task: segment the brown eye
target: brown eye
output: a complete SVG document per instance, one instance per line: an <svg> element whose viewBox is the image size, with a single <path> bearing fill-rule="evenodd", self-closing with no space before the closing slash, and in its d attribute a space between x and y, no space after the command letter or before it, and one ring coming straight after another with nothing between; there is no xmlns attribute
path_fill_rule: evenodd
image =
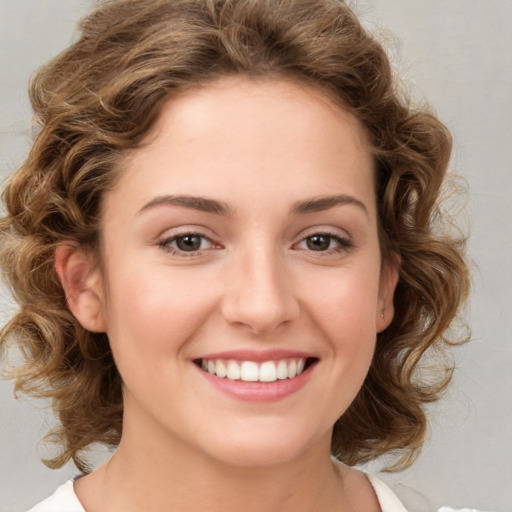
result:
<svg viewBox="0 0 512 512"><path fill-rule="evenodd" d="M203 237L198 235L188 234L189 235L180 236L175 239L176 246L180 251L189 252L194 251L198 251L201 247Z"/></svg>
<svg viewBox="0 0 512 512"><path fill-rule="evenodd" d="M202 253L200 251L211 249L217 246L213 243L211 239L200 233L195 233L191 232L189 233L184 233L180 235L165 238L158 242L158 246L166 252L176 256L194 256Z"/></svg>
<svg viewBox="0 0 512 512"><path fill-rule="evenodd" d="M206 258L212 255L212 250L219 250L223 248L221 244L217 243L202 232L188 231L184 231L165 237L165 236L155 244L164 252L175 258L191 258L195 261L202 258Z"/></svg>
<svg viewBox="0 0 512 512"><path fill-rule="evenodd" d="M317 234L307 238L306 241L307 248L313 251L324 251L329 249L332 241L332 236L328 235L321 234Z"/></svg>
<svg viewBox="0 0 512 512"><path fill-rule="evenodd" d="M303 238L298 243L293 246L295 250L302 250L310 253L318 253L318 257L337 257L343 255L353 249L354 245L352 241L349 237L342 237L336 234L332 234L328 232L317 232Z"/></svg>

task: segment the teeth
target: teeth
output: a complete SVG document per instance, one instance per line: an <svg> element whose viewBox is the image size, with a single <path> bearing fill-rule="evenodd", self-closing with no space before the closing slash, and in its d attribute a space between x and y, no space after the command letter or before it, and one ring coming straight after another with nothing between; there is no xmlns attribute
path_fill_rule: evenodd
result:
<svg viewBox="0 0 512 512"><path fill-rule="evenodd" d="M259 380L263 382L274 382L277 378L277 370L276 365L273 361L263 362L259 370Z"/></svg>
<svg viewBox="0 0 512 512"><path fill-rule="evenodd" d="M226 377L231 380L239 380L241 376L241 371L240 367L237 362L233 361L229 361L227 367L227 373Z"/></svg>
<svg viewBox="0 0 512 512"><path fill-rule="evenodd" d="M259 380L259 371L257 363L249 361L244 361L241 366L240 377L241 380L249 382L255 382Z"/></svg>
<svg viewBox="0 0 512 512"><path fill-rule="evenodd" d="M288 378L293 378L296 374L297 376L297 364L295 360L292 360L288 366L287 373Z"/></svg>
<svg viewBox="0 0 512 512"><path fill-rule="evenodd" d="M223 378L227 376L227 368L223 361L221 360L217 360L215 366L215 372L217 376Z"/></svg>
<svg viewBox="0 0 512 512"><path fill-rule="evenodd" d="M288 367L285 361L281 361L278 363L277 370L277 378L283 380L287 378L288 378Z"/></svg>
<svg viewBox="0 0 512 512"><path fill-rule="evenodd" d="M278 361L266 361L261 363L257 363L253 361L217 360L201 360L201 368L211 374L221 378L226 378L232 380L241 380L247 382L273 382L277 380L291 379L301 374L304 370L306 358L291 358Z"/></svg>

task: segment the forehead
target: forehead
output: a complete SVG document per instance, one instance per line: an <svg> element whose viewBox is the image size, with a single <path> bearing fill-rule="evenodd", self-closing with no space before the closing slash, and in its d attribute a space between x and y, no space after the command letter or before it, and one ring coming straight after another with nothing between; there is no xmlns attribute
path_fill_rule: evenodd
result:
<svg viewBox="0 0 512 512"><path fill-rule="evenodd" d="M168 100L163 106L158 119L141 148L130 155L124 162L119 185L136 189L146 202L160 185L166 193L214 196L227 201L261 199L269 201L277 194L287 193L291 201L299 201L306 195L329 195L334 192L361 195L374 194L373 159L364 129L357 119L337 104L322 91L307 85L284 80L266 79L251 79L238 77L222 79L198 88L179 93Z"/></svg>
<svg viewBox="0 0 512 512"><path fill-rule="evenodd" d="M336 102L332 95L321 89L296 80L267 77L255 77L234 76L226 77L174 94L163 106L157 121L146 139L149 144L173 123L178 126L183 135L192 139L214 134L210 129L215 126L215 132L230 131L231 136L237 136L258 134L260 143L270 145L268 139L261 137L261 133L252 132L264 125L272 136L279 134L283 140L287 132L292 137L304 129L322 131L325 136L328 130L350 130L352 142L365 151L370 148L364 128L357 118Z"/></svg>

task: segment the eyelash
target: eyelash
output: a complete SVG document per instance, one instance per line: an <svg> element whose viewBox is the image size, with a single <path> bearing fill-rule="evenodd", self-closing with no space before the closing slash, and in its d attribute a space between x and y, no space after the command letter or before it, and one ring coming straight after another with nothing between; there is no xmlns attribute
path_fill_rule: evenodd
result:
<svg viewBox="0 0 512 512"><path fill-rule="evenodd" d="M173 242L190 237L197 237L201 239L201 245L206 240L213 246L217 245L212 239L201 233L197 232L186 232L168 237L163 239L158 242L158 246L168 253L174 256L185 257L191 257L201 255L205 249L200 249L192 251L186 251L170 246Z"/></svg>
<svg viewBox="0 0 512 512"><path fill-rule="evenodd" d="M199 237L201 240L200 246L206 241L214 248L222 247L217 244L210 238L199 232L185 232L165 238L159 241L157 245L166 252L174 256L185 257L192 257L202 255L204 250L211 248L187 251L171 246L170 244L189 237ZM314 237L327 237L329 240L329 246L333 241L337 244L335 247L317 251L310 249L303 249L312 253L317 253L319 257L327 257L348 251L354 247L354 243L350 239L342 237L336 234L325 231L319 231L310 234L303 238L292 247L295 247L302 243L306 243Z"/></svg>
<svg viewBox="0 0 512 512"><path fill-rule="evenodd" d="M309 252L314 253L321 257L326 257L339 254L350 250L354 248L354 244L351 239L342 237L338 234L326 231L318 231L307 235L306 237L302 238L298 244L294 244L295 246L302 243L307 243L307 241L315 237L325 237L329 239L329 246L332 242L336 242L336 246L326 250L316 251L309 248Z"/></svg>

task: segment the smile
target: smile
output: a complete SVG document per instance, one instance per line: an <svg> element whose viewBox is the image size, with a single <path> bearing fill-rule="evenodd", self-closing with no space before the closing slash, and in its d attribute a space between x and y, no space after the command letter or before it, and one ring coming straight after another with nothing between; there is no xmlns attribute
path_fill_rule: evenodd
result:
<svg viewBox="0 0 512 512"><path fill-rule="evenodd" d="M274 382L277 380L293 379L302 373L305 369L308 363L308 359L304 358L287 358L276 361L273 360L258 362L247 360L242 361L221 359L202 359L197 362L201 369L211 374L220 378L237 381L252 382Z"/></svg>
<svg viewBox="0 0 512 512"><path fill-rule="evenodd" d="M207 383L215 389L236 399L251 402L274 402L285 398L296 393L306 385L319 361L318 357L303 353L292 354L288 351L276 350L260 352L241 350L206 355L193 360L193 365Z"/></svg>

